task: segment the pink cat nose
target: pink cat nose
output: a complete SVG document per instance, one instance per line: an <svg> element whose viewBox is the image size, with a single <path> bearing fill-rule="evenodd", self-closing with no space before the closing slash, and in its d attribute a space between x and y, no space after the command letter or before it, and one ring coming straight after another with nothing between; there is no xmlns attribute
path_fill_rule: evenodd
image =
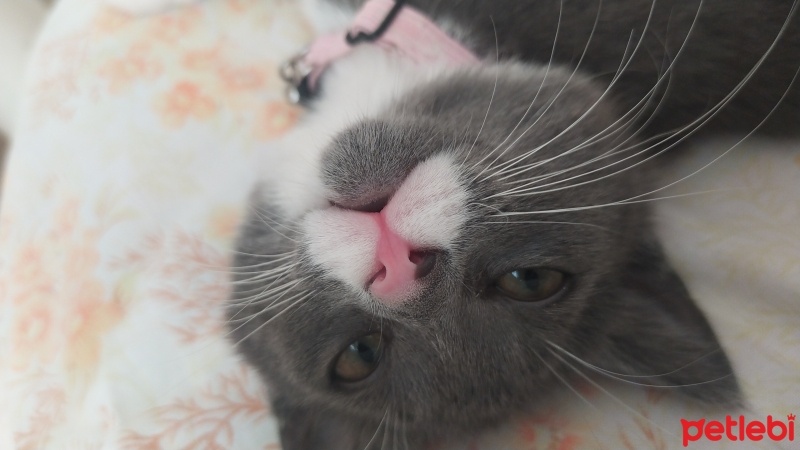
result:
<svg viewBox="0 0 800 450"><path fill-rule="evenodd" d="M434 268L436 261L436 252L416 250L404 239L392 230L386 223L384 215L380 213L371 213L372 218L376 221L380 232L376 248L376 258L378 269L374 276L368 281L368 290L378 300L388 306L395 306L407 299L416 285L416 281L428 275Z"/></svg>

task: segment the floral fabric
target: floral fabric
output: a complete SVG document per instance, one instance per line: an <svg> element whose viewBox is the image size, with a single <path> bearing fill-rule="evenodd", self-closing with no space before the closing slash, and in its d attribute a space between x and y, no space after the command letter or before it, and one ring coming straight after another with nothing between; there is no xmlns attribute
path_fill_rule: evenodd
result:
<svg viewBox="0 0 800 450"><path fill-rule="evenodd" d="M7 167L0 202L0 449L279 449L275 423L256 374L238 359L227 337L221 308L228 295L229 256L239 219L246 213L246 199L258 176L256 161L303 113L285 102L276 67L310 39L311 31L295 2L280 0L213 0L153 17L133 18L105 7L97 0L61 0L46 26L29 68L22 113ZM755 142L736 150L662 196L714 191L658 201L658 222L672 260L718 331L740 377L755 419L800 412L800 202L800 144ZM459 449L682 449L680 420L707 417L709 412L669 393L594 377L589 381L573 383L532 417L521 419L487 435L453 446ZM717 142L691 154L669 169L674 180L731 146ZM728 448L732 442L691 443L693 447ZM764 441L766 449L787 444Z"/></svg>

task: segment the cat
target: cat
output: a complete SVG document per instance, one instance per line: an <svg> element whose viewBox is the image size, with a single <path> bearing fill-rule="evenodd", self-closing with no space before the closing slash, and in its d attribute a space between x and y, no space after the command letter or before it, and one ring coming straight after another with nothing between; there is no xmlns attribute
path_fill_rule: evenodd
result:
<svg viewBox="0 0 800 450"><path fill-rule="evenodd" d="M711 327L666 259L653 231L648 201L662 186L653 184L662 156L700 133L798 133L800 93L793 85L800 63L800 23L795 1L667 0L545 0L533 2L505 0L411 0L397 8L421 13L477 58L476 64L419 64L369 41L353 44L347 54L326 67L313 86L298 84L307 115L265 157L262 182L254 191L235 249L233 292L227 311L231 336L240 353L265 378L284 449L417 449L489 428L532 410L539 400L563 390L577 360L654 385L674 386L692 400L731 408L743 403L735 374ZM318 33L339 32L343 39L363 0L307 0L304 5ZM402 446L386 445L385 436L401 436Z"/></svg>

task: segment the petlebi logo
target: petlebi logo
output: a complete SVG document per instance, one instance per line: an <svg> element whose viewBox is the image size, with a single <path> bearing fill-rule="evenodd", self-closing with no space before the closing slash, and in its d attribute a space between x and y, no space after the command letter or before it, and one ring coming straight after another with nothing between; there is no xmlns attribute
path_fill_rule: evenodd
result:
<svg viewBox="0 0 800 450"><path fill-rule="evenodd" d="M743 414L735 418L727 414L724 422L713 420L709 421L705 418L692 421L681 418L683 447L688 447L691 442L695 442L705 439L709 441L718 441L722 440L733 441L760 441L766 438L775 442L786 441L794 442L795 438L795 414L788 414L785 422L779 418L775 418L771 415L767 416L765 421L747 419Z"/></svg>

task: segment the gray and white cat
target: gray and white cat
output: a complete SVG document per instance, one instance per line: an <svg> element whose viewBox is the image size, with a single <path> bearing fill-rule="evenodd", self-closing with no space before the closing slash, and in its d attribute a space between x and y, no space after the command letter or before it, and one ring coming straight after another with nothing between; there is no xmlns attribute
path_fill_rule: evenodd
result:
<svg viewBox="0 0 800 450"><path fill-rule="evenodd" d="M306 115L264 164L264 180L251 197L253 213L242 227L235 262L235 291L228 310L232 335L241 353L264 376L286 449L388 449L382 434L403 435L403 448L414 449L490 427L529 411L573 374L568 357L654 385L675 386L698 401L730 406L741 403L737 380L709 324L663 256L651 225L647 197L659 188L652 183L663 154L699 132L800 132L800 89L790 88L800 65L800 22L795 1L671 0L413 0L408 2L483 59L477 67L420 66L366 42L326 70ZM308 1L308 11L320 33L347 29L361 0Z"/></svg>

